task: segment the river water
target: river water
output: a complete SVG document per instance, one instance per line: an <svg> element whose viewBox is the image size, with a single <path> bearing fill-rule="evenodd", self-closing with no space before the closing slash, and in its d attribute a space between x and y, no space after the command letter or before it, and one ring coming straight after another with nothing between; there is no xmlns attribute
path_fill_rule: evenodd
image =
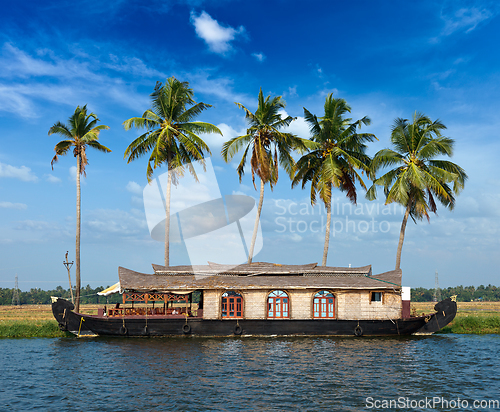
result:
<svg viewBox="0 0 500 412"><path fill-rule="evenodd" d="M86 339L65 338L49 339L0 339L0 410L19 411L41 410L46 411L247 411L339 411L384 410L393 405L392 410L498 410L492 400L500 400L500 335L479 336L467 335L437 335L429 337L384 338L235 338L213 339L184 338Z"/></svg>

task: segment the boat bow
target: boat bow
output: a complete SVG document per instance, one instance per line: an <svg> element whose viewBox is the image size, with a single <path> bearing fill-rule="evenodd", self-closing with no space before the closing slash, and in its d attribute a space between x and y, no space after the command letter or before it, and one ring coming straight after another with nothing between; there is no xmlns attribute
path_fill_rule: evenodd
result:
<svg viewBox="0 0 500 412"><path fill-rule="evenodd" d="M414 335L428 335L434 333L438 331L447 325L455 318L457 311L456 295L439 302L435 305L434 310L437 312L428 316L426 319L426 324L417 331Z"/></svg>

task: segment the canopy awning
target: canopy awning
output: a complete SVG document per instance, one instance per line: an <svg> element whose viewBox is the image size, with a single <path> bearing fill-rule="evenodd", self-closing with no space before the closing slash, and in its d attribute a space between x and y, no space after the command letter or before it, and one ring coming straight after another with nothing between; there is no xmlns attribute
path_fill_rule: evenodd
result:
<svg viewBox="0 0 500 412"><path fill-rule="evenodd" d="M117 283L107 288L102 291L97 293L99 295L103 296L107 296L115 293L119 293L120 291L120 282Z"/></svg>

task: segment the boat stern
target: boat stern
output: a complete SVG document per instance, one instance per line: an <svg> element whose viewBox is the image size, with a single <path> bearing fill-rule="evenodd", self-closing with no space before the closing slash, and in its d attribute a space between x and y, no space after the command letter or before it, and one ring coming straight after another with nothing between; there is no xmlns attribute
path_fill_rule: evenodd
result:
<svg viewBox="0 0 500 412"><path fill-rule="evenodd" d="M70 312L74 309L73 303L61 298L51 296L52 304L52 311L55 318L58 323L59 327L62 331L67 331L71 330L69 323L70 315L69 317Z"/></svg>

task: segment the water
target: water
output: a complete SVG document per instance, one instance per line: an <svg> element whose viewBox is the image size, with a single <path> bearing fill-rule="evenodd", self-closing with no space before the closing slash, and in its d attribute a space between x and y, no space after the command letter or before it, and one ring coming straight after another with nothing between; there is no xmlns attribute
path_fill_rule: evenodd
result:
<svg viewBox="0 0 500 412"><path fill-rule="evenodd" d="M14 411L137 411L224 411L245 410L268 411L357 411L369 406L383 406L380 402L405 398L412 402L424 402L425 398L441 397L447 401L468 400L468 408L456 408L452 410L472 410L472 401L500 399L499 357L500 335L479 336L465 335L438 335L430 337L386 338L306 338L146 339L0 339L0 409ZM433 410L423 404L414 408L391 410ZM434 410L451 410L453 405L444 409L438 404Z"/></svg>

